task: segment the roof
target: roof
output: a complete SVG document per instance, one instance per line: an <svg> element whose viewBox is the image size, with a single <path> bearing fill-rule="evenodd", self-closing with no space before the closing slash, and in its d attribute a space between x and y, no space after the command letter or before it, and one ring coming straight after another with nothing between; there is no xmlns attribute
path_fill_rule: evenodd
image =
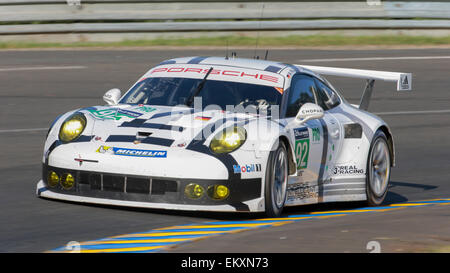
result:
<svg viewBox="0 0 450 273"><path fill-rule="evenodd" d="M175 64L193 64L216 65L227 66L261 70L280 74L284 69L289 68L294 71L309 74L323 80L322 76L312 71L307 68L296 65L289 64L273 61L256 59L240 58L231 57L227 58L226 57L208 56L193 56L189 57L184 57L171 59L163 61L158 65Z"/></svg>
<svg viewBox="0 0 450 273"><path fill-rule="evenodd" d="M164 61L160 63L160 65L169 64L194 64L217 65L238 67L245 68L263 70L278 73L287 67L295 68L294 66L278 62L273 61L261 60L257 59L235 58L215 57L196 56L192 57L188 57L176 58Z"/></svg>

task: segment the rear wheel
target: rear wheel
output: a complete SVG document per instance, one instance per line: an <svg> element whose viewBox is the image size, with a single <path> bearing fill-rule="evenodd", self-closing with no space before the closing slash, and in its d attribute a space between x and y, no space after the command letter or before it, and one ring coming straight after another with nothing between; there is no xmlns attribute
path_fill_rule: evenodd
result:
<svg viewBox="0 0 450 273"><path fill-rule="evenodd" d="M288 158L286 149L283 143L281 141L278 148L270 153L268 161L266 170L265 195L265 201L266 215L269 217L276 217L280 215L283 209L285 203L288 177Z"/></svg>
<svg viewBox="0 0 450 273"><path fill-rule="evenodd" d="M389 146L385 134L381 131L377 131L372 141L368 158L367 165L366 185L367 201L368 205L373 206L377 206L381 204L384 200L388 190L388 185L390 177L391 160L390 155Z"/></svg>

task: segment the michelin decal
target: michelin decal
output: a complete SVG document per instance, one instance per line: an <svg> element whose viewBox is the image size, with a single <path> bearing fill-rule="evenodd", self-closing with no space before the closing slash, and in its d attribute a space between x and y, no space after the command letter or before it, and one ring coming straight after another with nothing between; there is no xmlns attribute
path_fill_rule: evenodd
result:
<svg viewBox="0 0 450 273"><path fill-rule="evenodd" d="M123 156L145 157L162 158L166 158L167 156L167 151L149 150L131 149L115 147L104 146L100 146L97 150L98 153Z"/></svg>

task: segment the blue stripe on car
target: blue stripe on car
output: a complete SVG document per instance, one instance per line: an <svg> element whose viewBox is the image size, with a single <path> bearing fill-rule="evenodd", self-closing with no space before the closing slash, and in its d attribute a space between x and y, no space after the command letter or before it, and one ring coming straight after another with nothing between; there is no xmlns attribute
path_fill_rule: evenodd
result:
<svg viewBox="0 0 450 273"><path fill-rule="evenodd" d="M203 56L198 56L200 57L196 57L187 62L189 64L199 64L199 63L209 57L205 56L207 57Z"/></svg>
<svg viewBox="0 0 450 273"><path fill-rule="evenodd" d="M263 70L271 72L278 73L282 68L275 66L270 65L270 66L267 67Z"/></svg>
<svg viewBox="0 0 450 273"><path fill-rule="evenodd" d="M159 64L159 65L174 64L177 62L174 60L167 60L165 61L164 61L160 63Z"/></svg>

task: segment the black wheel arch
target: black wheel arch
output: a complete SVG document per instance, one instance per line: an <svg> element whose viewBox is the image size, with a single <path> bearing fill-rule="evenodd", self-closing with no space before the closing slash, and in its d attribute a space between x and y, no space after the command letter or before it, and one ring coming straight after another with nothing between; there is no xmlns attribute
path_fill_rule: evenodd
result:
<svg viewBox="0 0 450 273"><path fill-rule="evenodd" d="M391 167L394 167L395 165L395 148L394 143L393 136L390 130L386 125L381 125L377 130L378 132L378 130L382 131L385 135L387 139L391 160Z"/></svg>
<svg viewBox="0 0 450 273"><path fill-rule="evenodd" d="M287 151L288 157L288 163L289 161L288 168L288 174L291 175L295 173L296 173L296 164L295 160L293 156L293 149L289 142L288 138L285 136L280 136L279 139L279 141L283 143Z"/></svg>

